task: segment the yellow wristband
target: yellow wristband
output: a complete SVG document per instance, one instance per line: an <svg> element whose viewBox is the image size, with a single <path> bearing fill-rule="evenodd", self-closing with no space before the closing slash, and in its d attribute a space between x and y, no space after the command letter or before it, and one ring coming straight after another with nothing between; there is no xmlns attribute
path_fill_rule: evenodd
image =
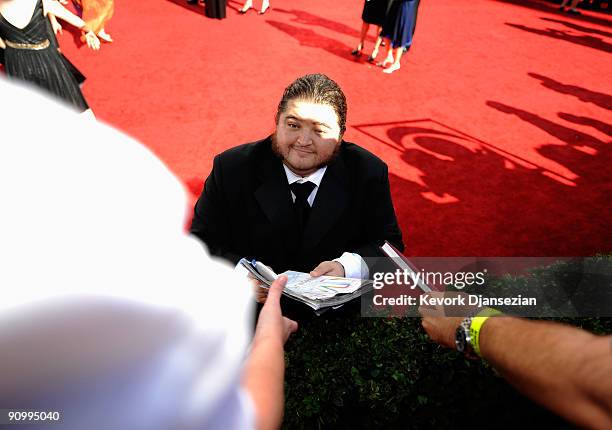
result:
<svg viewBox="0 0 612 430"><path fill-rule="evenodd" d="M484 324L489 317L497 315L502 315L502 312L491 308L485 308L479 312L476 316L472 318L472 321L470 325L470 342L473 349L475 353L479 356L481 356L480 350L479 339L480 332Z"/></svg>

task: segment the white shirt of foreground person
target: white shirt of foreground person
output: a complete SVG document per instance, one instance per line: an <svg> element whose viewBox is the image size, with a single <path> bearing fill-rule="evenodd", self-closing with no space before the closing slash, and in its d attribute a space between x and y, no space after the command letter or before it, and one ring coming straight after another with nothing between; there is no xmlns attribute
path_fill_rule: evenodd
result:
<svg viewBox="0 0 612 430"><path fill-rule="evenodd" d="M250 288L246 280L237 277L231 269L212 261L199 243L183 232L187 205L184 189L166 167L142 145L103 125L85 119L47 99L0 79L0 95L11 103L0 104L0 292L0 409L5 423L7 410L61 412L61 424L22 425L18 428L159 430L163 429L233 429L254 428L255 418L252 401L240 386L241 371L251 331Z"/></svg>

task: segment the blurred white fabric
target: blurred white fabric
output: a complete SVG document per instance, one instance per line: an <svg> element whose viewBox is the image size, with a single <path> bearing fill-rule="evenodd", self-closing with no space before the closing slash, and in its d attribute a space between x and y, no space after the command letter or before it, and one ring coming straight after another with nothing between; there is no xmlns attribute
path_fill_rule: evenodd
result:
<svg viewBox="0 0 612 430"><path fill-rule="evenodd" d="M0 101L0 123L0 409L61 411L63 424L50 428L83 429L137 429L252 428L255 420L252 403L240 386L241 370L251 331L251 290L246 280L235 275L231 269L212 260L201 245L183 231L188 202L182 185L158 159L142 145L111 128L85 118L41 96L0 78Z"/></svg>

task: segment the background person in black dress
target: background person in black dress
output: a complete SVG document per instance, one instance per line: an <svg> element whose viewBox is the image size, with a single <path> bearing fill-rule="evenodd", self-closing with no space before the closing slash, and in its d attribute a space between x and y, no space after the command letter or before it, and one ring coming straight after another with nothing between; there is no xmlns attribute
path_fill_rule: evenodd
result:
<svg viewBox="0 0 612 430"><path fill-rule="evenodd" d="M206 0L205 5L205 15L210 18L221 19L226 19L226 0Z"/></svg>
<svg viewBox="0 0 612 430"><path fill-rule="evenodd" d="M53 36L46 13L50 13L81 29L86 29L85 23L79 18L67 10L56 1L38 0L0 0L0 48L5 48L5 69L8 76L17 79L30 83L44 90L71 105L80 112L91 112L81 92L76 78L57 48L56 40L52 41ZM87 44L93 49L99 49L100 42L93 32L87 31L86 36Z"/></svg>
<svg viewBox="0 0 612 430"><path fill-rule="evenodd" d="M382 39L380 36L380 29L384 22L388 7L389 0L365 0L362 15L362 25L359 45L350 53L354 56L359 57L362 53L365 41L370 24L375 25L377 38L374 48L367 61L374 61L377 55Z"/></svg>

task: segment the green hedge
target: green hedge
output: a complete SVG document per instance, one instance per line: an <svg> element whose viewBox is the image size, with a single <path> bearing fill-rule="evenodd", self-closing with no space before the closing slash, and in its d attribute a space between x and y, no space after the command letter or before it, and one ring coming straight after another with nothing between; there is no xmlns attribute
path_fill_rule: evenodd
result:
<svg viewBox="0 0 612 430"><path fill-rule="evenodd" d="M293 429L340 428L468 428L472 429L509 428L572 428L568 424L520 395L490 368L485 362L467 360L454 351L441 348L429 340L421 326L419 318L362 318L356 309L339 316L320 317L303 325L286 345L286 404L284 428ZM612 333L612 318L599 318L563 320L600 334ZM545 282L550 282L546 272L541 270L536 275Z"/></svg>

